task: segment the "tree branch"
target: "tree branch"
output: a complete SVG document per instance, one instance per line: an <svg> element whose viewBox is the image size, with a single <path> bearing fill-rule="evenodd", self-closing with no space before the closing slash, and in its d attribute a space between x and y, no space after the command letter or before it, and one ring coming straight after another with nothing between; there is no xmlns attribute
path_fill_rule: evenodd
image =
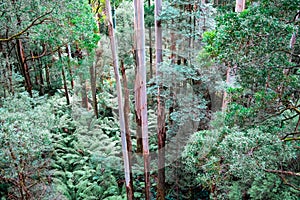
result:
<svg viewBox="0 0 300 200"><path fill-rule="evenodd" d="M300 137L294 138L288 137L290 138L286 138L282 141L291 141L300 140Z"/></svg>
<svg viewBox="0 0 300 200"><path fill-rule="evenodd" d="M26 61L31 60L38 59L46 55L47 47L46 49L46 44L41 45L43 46L43 51L40 55L34 56L33 54L30 58L26 58Z"/></svg>
<svg viewBox="0 0 300 200"><path fill-rule="evenodd" d="M282 175L278 176L281 178L284 184L289 186L299 191L300 191L300 188L295 186L296 185L294 185L290 183L288 183L288 182Z"/></svg>
<svg viewBox="0 0 300 200"><path fill-rule="evenodd" d="M264 169L264 171L272 173L281 174L292 176L299 176L300 178L300 172L296 173L297 172L288 171L276 170L272 170Z"/></svg>
<svg viewBox="0 0 300 200"><path fill-rule="evenodd" d="M289 135L293 135L300 134L300 132L294 132L290 133L286 133L284 137L281 138L281 140L285 140ZM296 138L295 137L295 139L296 139Z"/></svg>
<svg viewBox="0 0 300 200"><path fill-rule="evenodd" d="M52 11L55 10L53 9L50 11L45 13L45 14L42 15L33 20L26 28L15 34L7 38L0 38L0 42L7 42L12 40L18 37L26 32L32 27L39 24L43 23L47 18L45 18L40 21L37 21L49 14L53 12Z"/></svg>

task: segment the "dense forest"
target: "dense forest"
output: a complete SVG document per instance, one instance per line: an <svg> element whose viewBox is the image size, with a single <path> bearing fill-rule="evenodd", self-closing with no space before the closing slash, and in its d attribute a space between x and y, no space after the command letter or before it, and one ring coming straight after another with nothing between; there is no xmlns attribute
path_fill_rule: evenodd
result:
<svg viewBox="0 0 300 200"><path fill-rule="evenodd" d="M120 200L124 199L191 200L222 199L237 200L260 199L281 200L298 200L300 196L300 42L299 36L300 14L300 0L79 0L1 0L0 5L0 200Z"/></svg>

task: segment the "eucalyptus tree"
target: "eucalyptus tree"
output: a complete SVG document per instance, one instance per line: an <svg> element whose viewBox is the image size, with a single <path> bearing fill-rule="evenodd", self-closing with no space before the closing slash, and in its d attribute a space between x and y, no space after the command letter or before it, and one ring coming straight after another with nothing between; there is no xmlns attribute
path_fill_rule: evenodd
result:
<svg viewBox="0 0 300 200"><path fill-rule="evenodd" d="M137 115L141 122L142 141L143 147L144 167L145 189L145 199L150 200L150 185L151 187L150 178L150 159L149 155L148 128L147 100L146 83L146 74L145 51L145 38L144 15L144 2L141 0L134 0L134 12L135 10L134 22L136 46L137 58L137 70L135 80L135 107Z"/></svg>
<svg viewBox="0 0 300 200"><path fill-rule="evenodd" d="M130 165L127 144L126 135L126 131L124 117L123 103L122 94L122 90L119 72L119 63L118 59L116 41L115 34L113 26L113 22L111 12L110 0L106 0L106 5L107 19L109 32L111 49L112 53L114 69L117 91L118 101L119 115L120 127L121 137L122 149L124 164L125 181L127 193L127 198L129 199L133 199L133 189L131 184L129 183L131 182L130 177L131 167Z"/></svg>
<svg viewBox="0 0 300 200"><path fill-rule="evenodd" d="M280 0L275 2L262 0L255 2L239 13L224 9L216 19L217 25L215 30L207 32L204 36L206 43L205 50L211 58L220 63L225 63L231 66L236 66L236 87L229 87L228 92L231 98L226 111L216 117L211 124L212 130L197 132L190 140L190 144L187 148L185 154L190 172L198 175L198 179L200 184L210 190L212 198L233 199L297 199L300 193L299 186L299 157L299 71L299 60L294 52L299 52L299 40L295 41L292 49L290 43L293 34L299 30L299 21L296 17L299 13L299 1ZM279 192L270 192L270 188L272 188Z"/></svg>

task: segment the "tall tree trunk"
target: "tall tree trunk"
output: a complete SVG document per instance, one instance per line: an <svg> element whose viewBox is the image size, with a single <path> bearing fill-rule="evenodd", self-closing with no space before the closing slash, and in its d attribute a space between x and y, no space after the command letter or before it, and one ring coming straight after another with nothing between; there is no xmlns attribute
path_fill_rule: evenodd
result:
<svg viewBox="0 0 300 200"><path fill-rule="evenodd" d="M176 44L175 31L173 30L172 29L170 34L171 36L171 48L170 46L171 54L171 63L174 64L176 63L176 58L177 60L176 55ZM171 24L172 22L172 27L174 27L174 19L172 19Z"/></svg>
<svg viewBox="0 0 300 200"><path fill-rule="evenodd" d="M67 101L67 105L70 105L70 100L68 90L66 78L65 73L64 66L62 60L61 54L61 50L59 49L58 51L59 59L61 63L62 67L62 73L61 71L62 75L63 81L65 93L66 101Z"/></svg>
<svg viewBox="0 0 300 200"><path fill-rule="evenodd" d="M138 64L136 76L135 93L135 108L137 113L137 117L141 120L142 138L143 144L144 170L145 186L145 199L150 200L150 185L151 187L150 178L150 159L149 155L148 132L148 125L147 104L146 81L146 75L145 52L145 39L144 16L144 2L141 0L134 0L135 18L135 33L136 47L138 58Z"/></svg>
<svg viewBox="0 0 300 200"><path fill-rule="evenodd" d="M47 84L47 88L50 89L51 85L50 77L50 73L49 64L46 64L45 66L46 80Z"/></svg>
<svg viewBox="0 0 300 200"><path fill-rule="evenodd" d="M165 103L164 98L160 96L163 89L162 77L162 73L160 70L160 66L163 60L162 51L162 33L161 20L158 19L162 9L162 0L155 0L155 37L156 59L156 76L158 80L162 81L159 83L157 99L157 126L158 148L158 173L157 196L157 200L165 200L165 141L166 137L165 120ZM170 36L174 38L174 35Z"/></svg>
<svg viewBox="0 0 300 200"><path fill-rule="evenodd" d="M44 95L45 91L44 90L44 79L43 75L42 60L40 59L38 60L39 66L39 73L40 85L39 89L40 87L40 95Z"/></svg>
<svg viewBox="0 0 300 200"><path fill-rule="evenodd" d="M129 158L130 179L130 185L132 189L132 198L134 198L133 184L132 165L132 144L130 130L129 118L130 108L130 100L127 78L123 60L121 60L121 70L123 83L124 91L124 118L126 134L127 145L127 149Z"/></svg>
<svg viewBox="0 0 300 200"><path fill-rule="evenodd" d="M143 148L142 131L142 123L141 118L138 117L138 114L136 108L135 111L136 129L136 142L137 148L136 152L138 156L139 155L143 154ZM135 62L135 77L137 77L139 62L139 58L137 52L137 40L134 40L133 54ZM136 85L140 84L136 81L139 79L135 79L134 86L134 88L139 87ZM137 29L136 19L134 22L134 30L138 30ZM134 38L137 38L137 32L134 33ZM137 16L137 11L135 8L135 16Z"/></svg>
<svg viewBox="0 0 300 200"><path fill-rule="evenodd" d="M231 68L231 66L228 66L226 73L226 82L228 85L232 84L232 83L235 78L235 71L237 67L236 65ZM245 0L236 0L235 12L242 12L245 8ZM222 111L225 111L229 102L229 98L227 93L225 90L223 97L222 107Z"/></svg>
<svg viewBox="0 0 300 200"><path fill-rule="evenodd" d="M9 61L9 56L8 51L6 54L5 52L6 64L8 72L8 78L9 86L9 90L12 95L14 95L14 91L12 79L12 72L13 74L12 69L13 71L12 66ZM5 43L7 44L7 49L9 49L9 42Z"/></svg>
<svg viewBox="0 0 300 200"><path fill-rule="evenodd" d="M149 54L150 62L149 60L150 68L150 79L152 79L153 75L153 61L152 57L153 58L152 43L152 31L151 24L148 29L149 35ZM150 10L151 4L151 0L148 0L148 6Z"/></svg>
<svg viewBox="0 0 300 200"><path fill-rule="evenodd" d="M97 119L98 117L98 108L97 103L98 105L97 101L96 86L96 66L95 68L96 63L94 62L90 67L90 74L91 88L92 94L93 106L93 110L96 117Z"/></svg>
<svg viewBox="0 0 300 200"><path fill-rule="evenodd" d="M25 80L25 87L27 92L29 93L30 97L32 97L32 84L31 82L29 68L26 62L26 60L24 50L22 43L23 42L19 39L18 38L17 43L18 51L22 68L23 73Z"/></svg>
<svg viewBox="0 0 300 200"><path fill-rule="evenodd" d="M106 7L108 26L110 40L111 48L113 59L114 70L116 82L118 100L119 116L120 126L121 136L122 148L124 163L125 182L126 184L127 198L128 200L132 200L133 198L133 189L130 184L130 174L129 159L127 147L126 134L123 105L122 98L122 92L119 71L118 59L116 46L115 35L113 27L113 24L111 12L111 8L110 1L106 0Z"/></svg>
<svg viewBox="0 0 300 200"><path fill-rule="evenodd" d="M6 70L4 67L0 72L0 74L2 75L1 78L0 84L1 82L3 85L3 97L6 98L7 84Z"/></svg>
<svg viewBox="0 0 300 200"><path fill-rule="evenodd" d="M171 62L173 66L176 62L177 65L181 65L181 57L177 55L176 50L176 37L175 32L176 31L172 30L171 35L171 44L170 48L171 52ZM177 83L174 84L175 85L170 86L169 91L170 91L169 98L172 102L171 106L169 106L169 114L168 112L169 117L168 119L169 127L172 127L173 123L173 121L170 116L174 111L175 104L174 97L176 95L174 95ZM174 24L175 22L173 18L171 22L172 23L172 27L174 27ZM172 82L174 83L174 75L172 75Z"/></svg>
<svg viewBox="0 0 300 200"><path fill-rule="evenodd" d="M242 12L245 8L245 0L236 0L235 12Z"/></svg>
<svg viewBox="0 0 300 200"><path fill-rule="evenodd" d="M87 81L84 79L82 71L79 75L81 87L81 96L82 102L81 100L82 107L87 109L89 110L88 98L87 93Z"/></svg>
<svg viewBox="0 0 300 200"><path fill-rule="evenodd" d="M74 89L74 84L73 75L71 63L71 57L72 59L71 52L71 47L69 43L67 46L68 60L68 67L71 80L70 79L72 89Z"/></svg>
<svg viewBox="0 0 300 200"><path fill-rule="evenodd" d="M137 110L135 110L136 129L136 144L137 148L136 151L137 155L138 155L142 154L143 150L142 132L141 126L142 128L141 120L138 116ZM136 49L136 47L133 52L133 54L135 62L135 76L137 76L138 61L138 57ZM133 87L136 87L137 82L135 81L134 85L136 85Z"/></svg>

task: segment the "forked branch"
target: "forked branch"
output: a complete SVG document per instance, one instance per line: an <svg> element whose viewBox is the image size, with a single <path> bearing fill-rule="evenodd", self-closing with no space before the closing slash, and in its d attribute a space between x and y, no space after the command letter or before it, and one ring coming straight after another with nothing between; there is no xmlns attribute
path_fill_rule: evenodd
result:
<svg viewBox="0 0 300 200"><path fill-rule="evenodd" d="M44 14L38 17L31 22L26 28L15 34L7 38L0 38L0 42L8 42L20 36L26 32L31 28L34 26L41 24L46 20L48 19L43 17L45 17L45 16L50 14L51 12L52 14L53 8L51 11L47 12ZM45 19L42 19L43 18Z"/></svg>

